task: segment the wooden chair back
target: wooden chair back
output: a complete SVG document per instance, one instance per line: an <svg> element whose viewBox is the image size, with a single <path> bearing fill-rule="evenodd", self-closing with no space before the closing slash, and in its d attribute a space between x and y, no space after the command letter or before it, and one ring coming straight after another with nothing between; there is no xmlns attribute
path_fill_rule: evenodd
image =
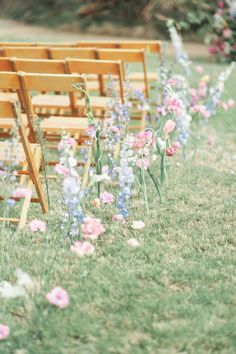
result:
<svg viewBox="0 0 236 354"><path fill-rule="evenodd" d="M74 59L66 59L67 68L69 73L86 74L94 74L98 75L100 94L103 95L105 94L105 89L104 85L105 85L103 77L106 76L106 79L110 75L118 79L119 85L120 98L124 103L124 77L123 73L122 62L120 61L95 60Z"/></svg>
<svg viewBox="0 0 236 354"><path fill-rule="evenodd" d="M45 92L52 93L56 92L65 94L66 93L68 94L70 103L70 108L71 112L76 112L76 98L75 94L79 92L81 97L84 95L76 89L72 84L79 84L82 88L86 89L85 77L80 75L53 74L40 74L19 72L18 74L20 79L21 89L23 93L24 99L26 106L26 110L28 117L33 118L35 114L33 106L31 100L32 94L35 94L35 92Z"/></svg>
<svg viewBox="0 0 236 354"><path fill-rule="evenodd" d="M145 87L144 87L146 98L149 98L149 87L148 80L147 67L147 63L144 49L137 50L135 49L129 49L131 50L125 49L98 49L96 50L97 54L97 59L102 60L121 60L122 62L123 68L123 72L125 72L125 65L128 63L140 63L142 67L144 79L144 83Z"/></svg>

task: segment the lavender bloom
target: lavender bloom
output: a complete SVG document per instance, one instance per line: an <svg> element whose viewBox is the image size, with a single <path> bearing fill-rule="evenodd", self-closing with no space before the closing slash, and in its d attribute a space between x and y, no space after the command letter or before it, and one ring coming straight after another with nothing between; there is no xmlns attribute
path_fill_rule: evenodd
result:
<svg viewBox="0 0 236 354"><path fill-rule="evenodd" d="M118 179L120 188L120 192L118 196L117 208L119 209L119 214L125 218L129 215L128 209L128 205L131 195L131 189L134 179L134 175L132 166L135 160L135 158L131 149L132 143L132 136L128 135L123 143L122 148L120 152L120 165L118 171Z"/></svg>

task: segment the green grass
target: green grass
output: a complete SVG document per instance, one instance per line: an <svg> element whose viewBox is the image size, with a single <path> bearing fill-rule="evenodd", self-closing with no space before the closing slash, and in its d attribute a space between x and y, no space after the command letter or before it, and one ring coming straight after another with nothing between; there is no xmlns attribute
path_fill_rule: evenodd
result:
<svg viewBox="0 0 236 354"><path fill-rule="evenodd" d="M123 226L110 222L114 209L99 210L90 208L90 213L99 216L106 226L106 232L96 243L96 257L79 259L69 250L69 242L60 242L61 238L57 182L50 182L53 198L52 209L47 218L48 226L46 234L31 234L28 229L7 239L2 232L1 236L4 250L2 279L12 280L15 269L19 267L41 282L40 293L25 300L1 300L0 322L9 324L12 335L5 341L0 343L0 354L126 354L217 353L232 354L236 353L235 313L236 297L236 259L235 255L236 201L236 139L235 110L220 113L200 129L200 140L190 143L186 161L180 155L173 158L169 170L169 182L164 203L160 205L150 184L149 186L150 215L144 215L144 199L134 198L129 221ZM62 311L47 303L44 295L55 286L63 286L70 294L70 306ZM141 231L135 231L130 228L132 220L142 219L147 226ZM126 241L132 236L141 241L141 247L137 249L128 248ZM235 71L227 86L228 95L235 95L234 89L236 76ZM207 144L209 134L215 136L216 142L213 146ZM30 219L40 215L34 207L30 214ZM215 65L214 70L223 68Z"/></svg>

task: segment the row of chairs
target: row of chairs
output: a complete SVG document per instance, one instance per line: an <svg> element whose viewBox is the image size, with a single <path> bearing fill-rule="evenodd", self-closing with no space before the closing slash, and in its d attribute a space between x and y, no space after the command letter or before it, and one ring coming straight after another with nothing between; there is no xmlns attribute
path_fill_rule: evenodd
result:
<svg viewBox="0 0 236 354"><path fill-rule="evenodd" d="M25 178L27 174L27 185L30 190L35 186L36 197L25 196L22 212L20 218L9 218L8 221L19 222L19 228L23 227L26 221L28 208L31 201L39 201L43 212L48 212L48 205L42 187L40 179L40 167L42 156L37 140L34 121L38 114L46 118L41 121L40 127L48 140L53 141L60 138L62 130L66 131L75 137L79 143L84 140L85 131L88 125L86 116L86 107L83 93L78 91L71 83L77 83L82 87L97 90L100 96L92 96L91 101L93 107L101 112L111 98L103 96L107 94L106 86L109 75L118 79L118 90L121 101L124 101L125 64L128 62L141 63L143 70L143 77L139 73L131 78L137 81L141 79L144 83L144 91L148 99L149 95L146 54L147 49L154 53L160 53L160 44L154 43L145 44L140 42L123 44L105 42L101 43L84 43L69 45L60 44L60 48L53 44L43 46L31 43L21 44L0 43L0 90L6 91L0 94L0 161L5 157L2 151L6 151L5 141L2 141L13 126L11 117L21 122L18 126L22 152L23 168L18 170L21 183L25 182ZM88 161L85 167L83 186L86 182L88 177L88 167L92 161ZM21 103L22 113L16 104L6 100L5 98L17 100ZM143 111L141 129L145 123ZM134 88L141 88L136 81ZM88 74L88 81L85 76L78 74ZM0 221L6 219L0 217Z"/></svg>
<svg viewBox="0 0 236 354"><path fill-rule="evenodd" d="M162 49L162 42L155 40L138 40L130 41L132 40L112 41L107 40L105 41L84 41L67 43L53 42L55 43L45 42L0 42L0 47L7 47L11 46L24 47L26 46L31 47L45 46L54 47L78 47L82 48L91 47L101 48L114 49L143 49L152 53L160 54Z"/></svg>
<svg viewBox="0 0 236 354"><path fill-rule="evenodd" d="M90 48L56 47L10 47L0 47L0 57L10 57L34 59L44 59L63 60L66 58L82 59L97 60L118 60L122 61L123 71L125 71L126 64L139 65L141 70L129 73L129 80L139 89L144 90L146 98L150 98L149 83L157 82L157 71L152 72L148 72L146 52L145 49L112 49Z"/></svg>
<svg viewBox="0 0 236 354"><path fill-rule="evenodd" d="M94 95L90 97L92 106L95 111L104 109L110 101L110 97L104 97L107 93L108 76L111 76L118 83L117 92L119 95L121 101L124 102L124 74L122 64L120 61L104 61L72 59L62 60L42 60L28 59L6 58L0 58L0 72L22 72L48 74L80 74L93 75L93 81L87 81L87 87L83 87L89 91L96 91L101 96L96 96ZM55 95L49 95L42 94L33 97L32 101L34 108L41 110L36 113L42 113L42 109L59 109L63 114L63 109L71 109L75 115L76 109L73 104L74 100L72 96L70 102L68 97ZM6 89L3 84L0 83L0 89ZM59 86L57 93L61 91Z"/></svg>

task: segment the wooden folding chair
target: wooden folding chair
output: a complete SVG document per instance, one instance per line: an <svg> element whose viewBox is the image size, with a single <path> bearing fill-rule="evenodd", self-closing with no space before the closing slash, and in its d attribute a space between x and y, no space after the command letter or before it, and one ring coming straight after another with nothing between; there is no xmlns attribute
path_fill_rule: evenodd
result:
<svg viewBox="0 0 236 354"><path fill-rule="evenodd" d="M36 74L19 72L20 83L26 105L26 110L27 116L31 119L35 117L35 109L32 100L32 94L36 91L52 92L59 91L68 94L63 96L59 95L58 105L60 106L68 105L70 109L70 116L62 116L52 115L42 121L40 125L40 129L44 134L46 139L50 141L56 141L60 140L61 136L64 131L74 137L79 144L82 143L86 134L85 132L88 127L88 121L87 117L78 117L77 113L73 114L80 104L82 98L84 100L84 94L80 93L81 98L79 99L73 94L78 94L78 91L73 84L79 84L85 91L86 88L84 76L80 75L66 75L44 74ZM83 180L83 187L85 187L88 181L89 167L91 163L91 156L90 156L92 147L88 146L87 145L89 158L86 163L78 163L84 167ZM47 107L50 108L55 107L55 103L48 99ZM49 161L49 165L55 165L56 161ZM54 96L56 95L51 95L51 100Z"/></svg>
<svg viewBox="0 0 236 354"><path fill-rule="evenodd" d="M144 87L143 84L139 85L139 83L135 82L133 82L133 88L135 89L139 89L143 91L144 91L146 98L150 98L149 90L149 86L147 74L147 64L146 60L145 51L144 49L137 50L129 49L131 50L123 49L96 49L97 57L97 59L102 60L121 60L122 62L123 68L123 72L125 72L125 65L128 63L137 63L141 64L143 75L143 77Z"/></svg>
<svg viewBox="0 0 236 354"><path fill-rule="evenodd" d="M40 146L36 144L30 144L28 139L26 130L22 121L21 115L19 107L16 103L8 101L0 101L0 130L12 129L15 123L18 130L21 142L13 145L8 141L0 141L0 160L2 164L9 164L18 165L17 177L20 177L20 186L23 187L23 182L26 182L27 193L24 197L23 207L19 218L1 217L0 221L18 223L18 227L19 229L23 228L26 222L28 210L31 202L39 202L43 213L48 213L48 206L41 182L40 177L40 169L42 156ZM34 186L37 197L32 197L32 192ZM17 200L22 198L11 198ZM17 156L17 161L15 161L15 156Z"/></svg>

